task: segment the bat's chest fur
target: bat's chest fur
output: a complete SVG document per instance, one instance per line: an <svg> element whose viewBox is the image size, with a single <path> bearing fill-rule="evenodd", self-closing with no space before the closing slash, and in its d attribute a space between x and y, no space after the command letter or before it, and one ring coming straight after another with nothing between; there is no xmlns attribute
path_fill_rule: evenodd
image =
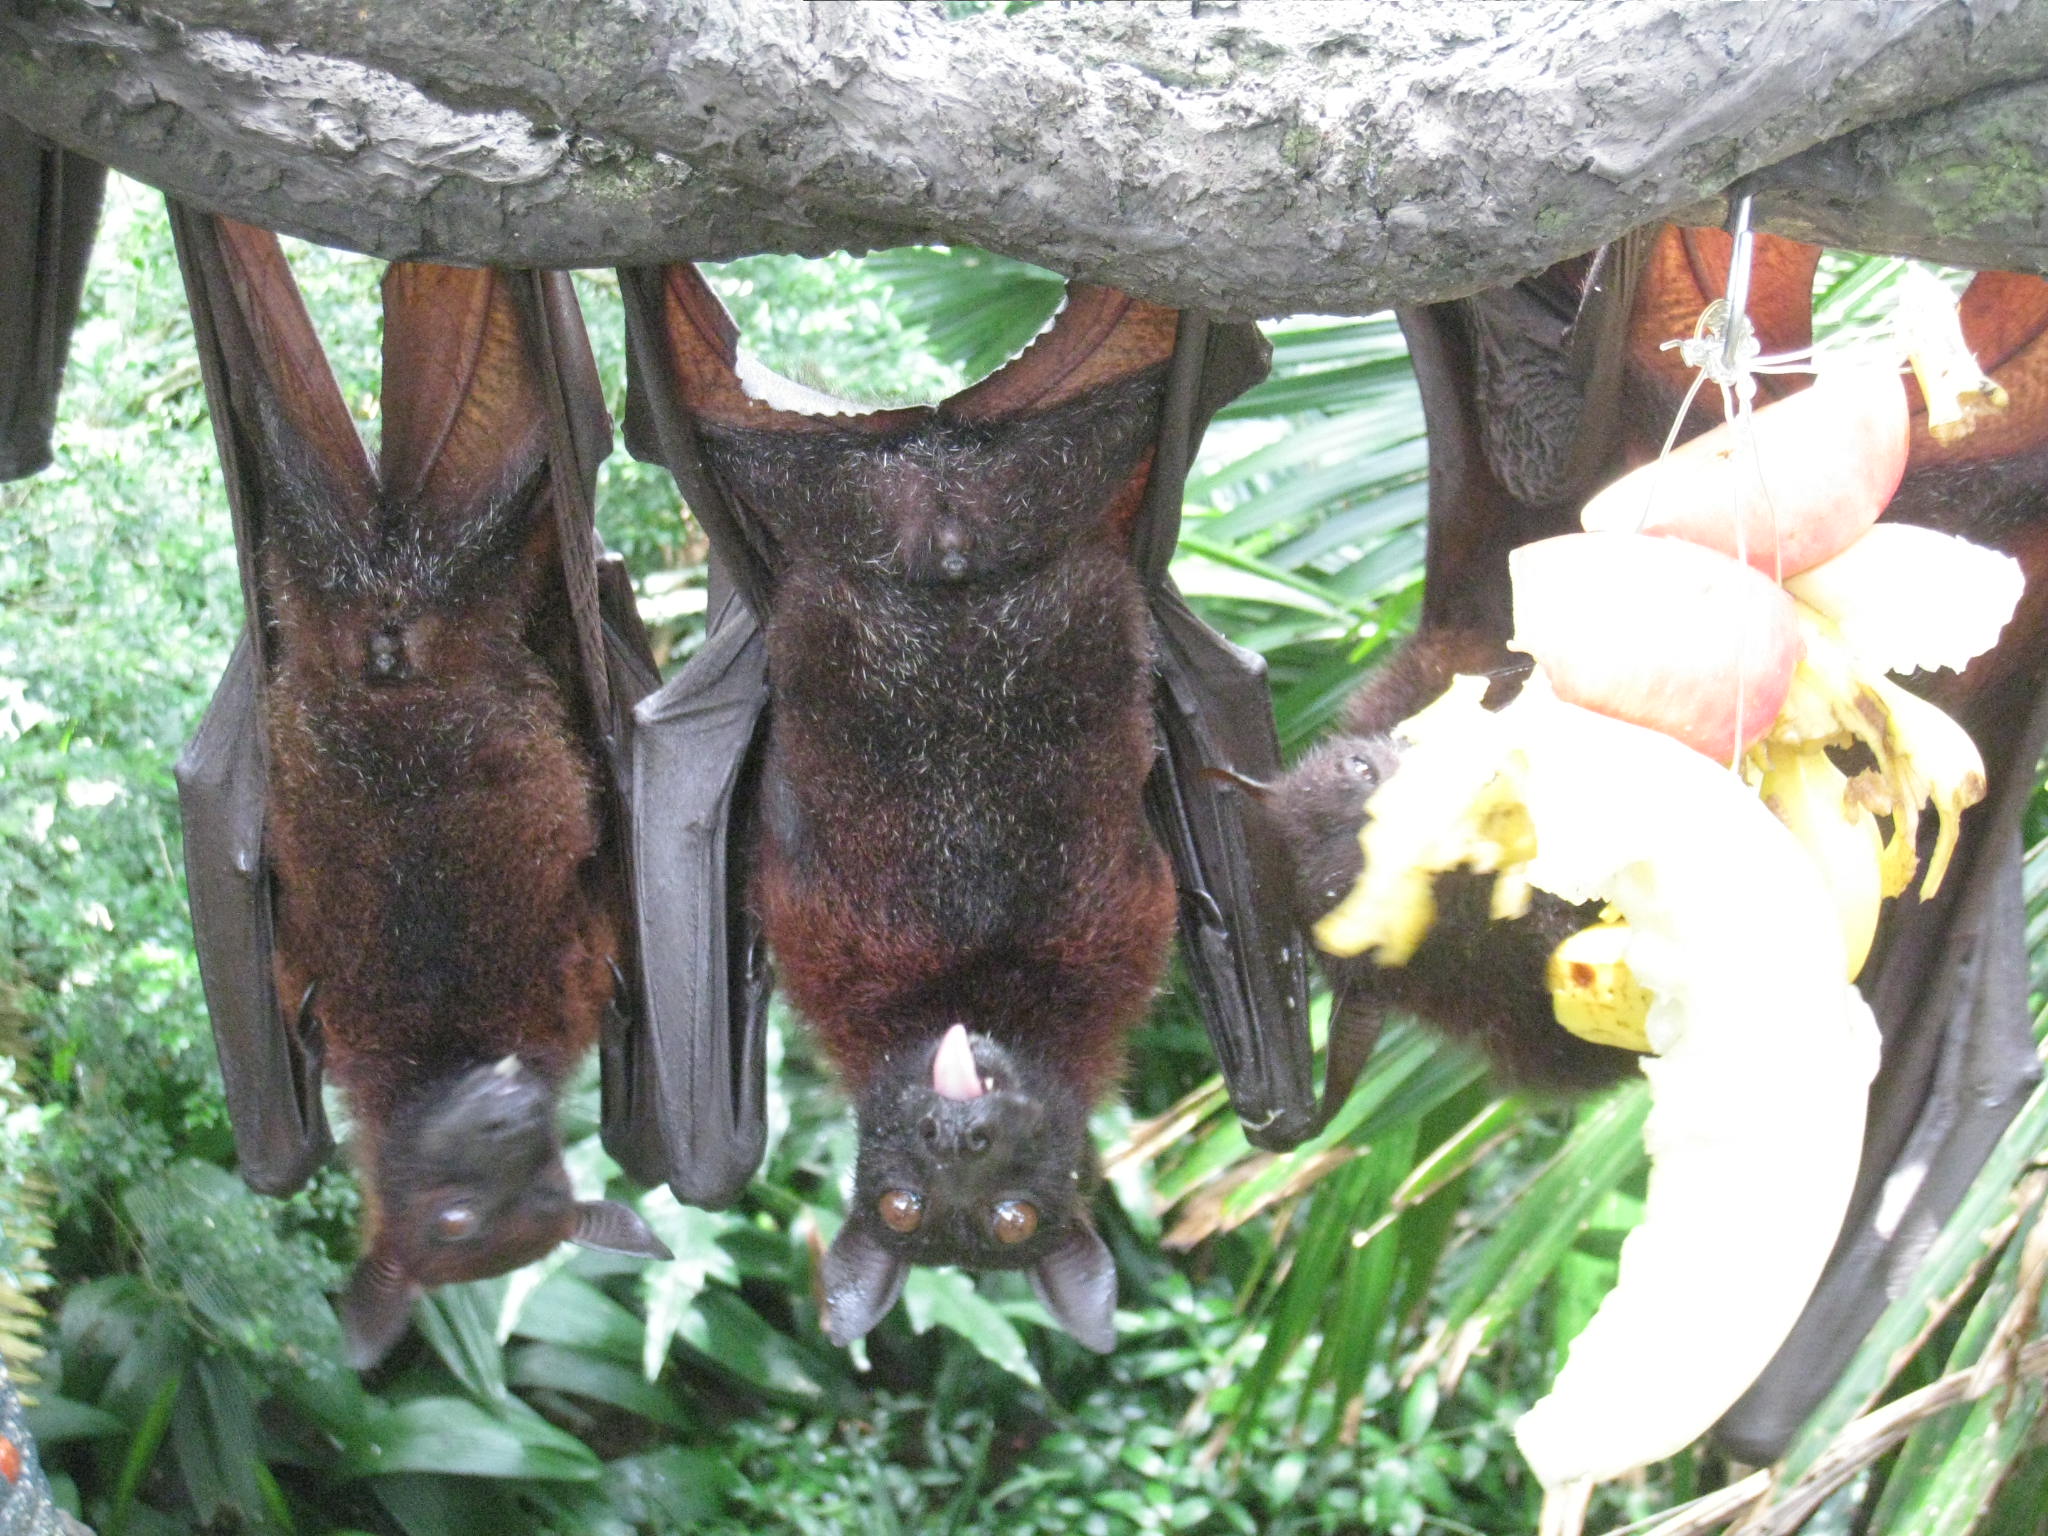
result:
<svg viewBox="0 0 2048 1536"><path fill-rule="evenodd" d="M388 604L333 602L286 594L279 600L268 705L272 789L268 837L279 897L279 989L289 1008L310 985L336 1077L361 1098L517 1049L542 1072L559 1076L590 1045L609 989L610 923L589 882L599 831L590 772L550 674L520 641L515 614L439 634L433 622L393 625ZM376 637L398 633L403 676L378 675Z"/></svg>
<svg viewBox="0 0 2048 1536"><path fill-rule="evenodd" d="M1060 533L1061 508L932 505L919 496L868 506L868 527L842 525L837 545L790 539L785 547L804 550L779 575L767 624L773 713L763 796L763 846L756 892L784 986L832 1045L843 1034L857 1061L878 1042L920 1038L956 1019L992 1034L1056 1044L1067 1033L1093 1073L1156 986L1174 917L1170 876L1145 820L1141 793L1155 753L1149 622L1140 582L1114 531L1097 523Z"/></svg>

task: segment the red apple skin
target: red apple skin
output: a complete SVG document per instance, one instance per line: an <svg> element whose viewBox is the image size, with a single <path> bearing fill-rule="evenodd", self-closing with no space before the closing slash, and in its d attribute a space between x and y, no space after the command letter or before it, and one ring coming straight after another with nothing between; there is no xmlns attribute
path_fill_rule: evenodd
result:
<svg viewBox="0 0 2048 1536"><path fill-rule="evenodd" d="M1833 368L1819 375L1811 387L1752 412L1753 454L1726 422L1675 449L1664 459L1639 467L1592 497L1582 511L1581 525L1590 532L1639 532L1682 539L1742 559L1777 581L1830 559L1873 525L1902 478L1909 446L1909 419L1904 384L1895 369ZM1745 548L1738 557L1736 542L1738 500Z"/></svg>
<svg viewBox="0 0 2048 1536"><path fill-rule="evenodd" d="M1535 656L1560 699L1662 732L1719 761L1730 762L1768 730L1781 707L1803 650L1793 599L1777 583L1723 554L1676 539L1616 533L1567 534L1521 546L1509 555L1516 631L1510 644Z"/></svg>

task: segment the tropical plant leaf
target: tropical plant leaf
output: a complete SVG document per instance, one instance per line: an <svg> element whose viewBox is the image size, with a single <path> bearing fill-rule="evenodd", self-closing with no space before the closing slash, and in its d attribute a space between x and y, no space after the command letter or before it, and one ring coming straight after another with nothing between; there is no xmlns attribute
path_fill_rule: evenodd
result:
<svg viewBox="0 0 2048 1536"><path fill-rule="evenodd" d="M1007 1316L979 1292L972 1277L959 1270L915 1268L904 1284L903 1302L914 1333L923 1334L938 1325L962 1337L981 1355L1001 1369L1034 1387L1043 1385L1021 1335Z"/></svg>
<svg viewBox="0 0 2048 1536"><path fill-rule="evenodd" d="M374 1413L370 1440L354 1473L377 1476L408 1471L466 1477L585 1481L601 1476L601 1462L582 1441L555 1427L512 1398L494 1411L464 1398L427 1396L381 1407Z"/></svg>
<svg viewBox="0 0 2048 1536"><path fill-rule="evenodd" d="M635 1369L598 1354L563 1346L535 1344L521 1347L512 1354L508 1378L513 1386L575 1395L613 1406L683 1434L691 1433L698 1424L674 1394Z"/></svg>

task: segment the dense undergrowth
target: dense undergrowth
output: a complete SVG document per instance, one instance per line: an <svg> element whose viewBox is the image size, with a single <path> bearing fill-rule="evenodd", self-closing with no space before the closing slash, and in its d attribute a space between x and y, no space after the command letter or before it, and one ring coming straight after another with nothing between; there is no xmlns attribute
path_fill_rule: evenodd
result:
<svg viewBox="0 0 2048 1536"><path fill-rule="evenodd" d="M830 1349L816 1326L811 1270L851 1165L850 1120L797 1029L781 1028L768 1162L738 1210L714 1214L640 1200L678 1258L652 1267L566 1251L510 1278L438 1292L391 1363L363 1382L342 1367L326 1292L351 1256L355 1190L338 1167L281 1203L237 1183L186 918L171 760L192 731L240 624L231 539L167 228L150 193L117 182L75 346L54 468L0 494L0 936L0 1307L39 1380L34 1423L62 1494L107 1536L209 1532L1084 1532L1514 1532L1534 1529L1537 1496L1508 1435L1604 1292L1643 1191L1637 1088L1567 1111L1500 1099L1473 1063L1397 1025L1337 1125L1287 1158L1253 1153L1226 1112L1199 1022L1171 989L1135 1041L1126 1104L1099 1117L1113 1173L1101 1216L1121 1268L1120 1349L1099 1359L1064 1339L1016 1277L919 1272L898 1311L856 1351ZM1283 741L1298 750L1416 610L1424 508L1422 419L1398 329L1381 317L1277 325L1274 377L1220 419L1192 482L1178 579L1207 617L1270 659ZM1059 299L1056 280L978 252L920 252L806 263L763 257L725 267L716 281L768 363L866 400L930 397L990 368L1031 334ZM2029 1531L2048 1489L2048 1452L2026 1446L2041 1393L2024 1387L1991 1419L1983 1403L1940 1417L1826 1508L1816 1529L1961 1530L1926 1501L2002 1497L1986 1529ZM1941 1296L1955 1306L1901 1361L1894 1393L1976 1360L1994 1319L2027 1299L2019 1257L2039 1215L2048 1102L2036 1098L1981 1185L1976 1219L1888 1321L1896 1348ZM703 549L665 476L614 453L599 488L603 533L631 562L665 662L687 656L702 628ZM296 266L350 404L374 433L378 365L373 263L296 247ZM1603 1494L1599 1521L1644 1517L1719 1481L1728 1471L1700 1452ZM578 280L616 416L624 387L616 284L598 274ZM610 1181L587 1081L568 1106L576 1175L590 1189ZM1882 291L1880 266L1834 262L1822 298L1839 306ZM1867 1396L1894 1378L1883 1349L1858 1360ZM1822 1409L1828 1434L1862 1408L1853 1391ZM2029 860L2037 902L2048 863Z"/></svg>

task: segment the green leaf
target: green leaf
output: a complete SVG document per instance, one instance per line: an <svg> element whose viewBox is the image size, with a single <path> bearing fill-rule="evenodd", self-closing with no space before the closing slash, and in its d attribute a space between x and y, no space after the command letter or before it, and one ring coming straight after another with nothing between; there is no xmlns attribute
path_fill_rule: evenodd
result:
<svg viewBox="0 0 2048 1536"><path fill-rule="evenodd" d="M72 1440L106 1438L122 1434L126 1427L118 1417L93 1406L64 1397L43 1394L35 1405L27 1408L25 1416L29 1430L41 1444L50 1445Z"/></svg>
<svg viewBox="0 0 2048 1536"><path fill-rule="evenodd" d="M966 1340L976 1351L999 1368L1035 1387L1042 1384L1022 1337L1007 1317L981 1294L971 1276L958 1269L913 1268L903 1289L903 1302L913 1331L922 1335L935 1325L948 1329Z"/></svg>
<svg viewBox="0 0 2048 1536"><path fill-rule="evenodd" d="M686 1532L720 1514L738 1478L730 1462L710 1452L673 1446L608 1462L602 1484L610 1502L626 1518L642 1526L665 1531Z"/></svg>
<svg viewBox="0 0 2048 1536"><path fill-rule="evenodd" d="M707 1363L767 1393L781 1397L816 1398L822 1391L815 1365L789 1338L768 1325L734 1293L710 1289L679 1321L677 1337L704 1357Z"/></svg>
<svg viewBox="0 0 2048 1536"><path fill-rule="evenodd" d="M558 1429L512 1399L495 1412L467 1399L435 1396L419 1398L389 1406L373 1417L370 1440L350 1469L357 1475L379 1476L402 1472L429 1472L448 1476L583 1481L598 1478L602 1468L596 1456L578 1439Z"/></svg>
<svg viewBox="0 0 2048 1536"><path fill-rule="evenodd" d="M977 379L991 372L1024 347L1046 325L1063 299L1065 282L1057 273L972 248L912 247L876 253L865 260L866 272L886 284L923 331L924 342L933 355L956 367L966 380Z"/></svg>
<svg viewBox="0 0 2048 1536"><path fill-rule="evenodd" d="M674 1393L647 1378L637 1370L608 1357L562 1346L538 1344L520 1347L512 1357L510 1379L514 1385L572 1394L614 1406L680 1432L691 1432L697 1423Z"/></svg>
<svg viewBox="0 0 2048 1536"><path fill-rule="evenodd" d="M571 1273L557 1272L533 1294L519 1314L513 1327L514 1334L549 1343L575 1347L638 1365L641 1353L642 1325L633 1313L595 1286Z"/></svg>
<svg viewBox="0 0 2048 1536"><path fill-rule="evenodd" d="M642 1369L648 1381L657 1379L686 1313L712 1280L737 1287L740 1277L733 1259L719 1240L742 1224L737 1216L682 1206L665 1185L649 1193L640 1203L640 1211L674 1255L673 1261L648 1265L641 1281L647 1316L642 1345Z"/></svg>
<svg viewBox="0 0 2048 1536"><path fill-rule="evenodd" d="M508 1397L503 1354L495 1333L504 1286L502 1278L439 1287L430 1291L415 1304L414 1319L421 1332L442 1362L466 1389L483 1400L498 1401Z"/></svg>
<svg viewBox="0 0 2048 1536"><path fill-rule="evenodd" d="M233 1361L202 1356L197 1358L170 1424L171 1447L188 1495L202 1524L219 1524L224 1514L239 1527L290 1527L265 1464L254 1400L246 1375Z"/></svg>
<svg viewBox="0 0 2048 1536"><path fill-rule="evenodd" d="M370 1484L377 1497L408 1536L503 1536L532 1529L526 1512L507 1490L470 1478L411 1474L376 1477Z"/></svg>
<svg viewBox="0 0 2048 1536"><path fill-rule="evenodd" d="M1440 1342L1469 1325L1482 1338L1491 1337L1543 1284L1609 1190L1635 1174L1645 1160L1641 1133L1649 1105L1647 1084L1631 1081L1580 1107L1572 1130L1556 1154L1517 1195L1495 1229L1475 1246L1464 1281L1445 1303L1433 1337Z"/></svg>

